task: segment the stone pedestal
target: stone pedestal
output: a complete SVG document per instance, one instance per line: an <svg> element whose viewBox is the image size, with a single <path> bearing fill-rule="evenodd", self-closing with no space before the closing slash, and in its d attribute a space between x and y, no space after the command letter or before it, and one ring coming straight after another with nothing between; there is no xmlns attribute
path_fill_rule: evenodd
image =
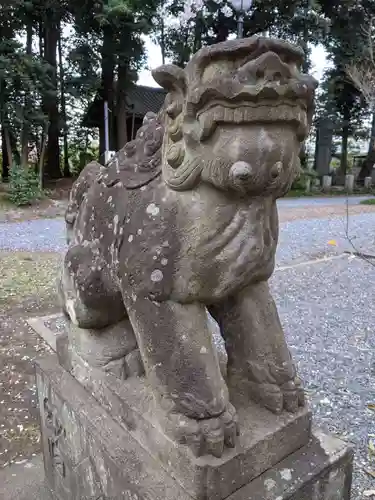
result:
<svg viewBox="0 0 375 500"><path fill-rule="evenodd" d="M294 415L286 413L276 416L254 404L239 409L239 418L242 431L240 443L234 450L227 450L221 459L208 456L197 458L186 448L168 439L154 421L151 394L141 379L135 377L123 382L111 374L102 374L73 359L69 360L75 377L60 365L55 355L50 355L37 364L37 383L41 416L42 441L47 481L58 500L75 500L87 498L116 498L135 500L248 500L253 499L334 500L349 499L352 453L341 441L310 431L311 415L306 409Z"/></svg>

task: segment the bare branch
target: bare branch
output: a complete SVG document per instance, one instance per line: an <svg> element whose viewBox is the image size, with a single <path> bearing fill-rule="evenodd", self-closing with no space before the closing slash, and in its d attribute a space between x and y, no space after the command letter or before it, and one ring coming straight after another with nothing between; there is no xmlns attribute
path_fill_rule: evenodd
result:
<svg viewBox="0 0 375 500"><path fill-rule="evenodd" d="M346 67L346 73L349 78L353 84L362 95L366 102L373 111L375 108L375 65L370 61L367 62L369 63L353 64Z"/></svg>
<svg viewBox="0 0 375 500"><path fill-rule="evenodd" d="M367 42L364 52L364 57L357 62L353 62L345 68L346 74L352 83L362 95L368 105L372 111L375 111L375 65L374 42L374 30L375 16L369 16L369 20L367 25L362 27L361 31Z"/></svg>

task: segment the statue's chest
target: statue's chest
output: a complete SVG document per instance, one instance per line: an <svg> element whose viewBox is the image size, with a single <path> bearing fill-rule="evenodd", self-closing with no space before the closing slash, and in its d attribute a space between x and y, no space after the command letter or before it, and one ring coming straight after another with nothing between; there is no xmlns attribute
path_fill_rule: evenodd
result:
<svg viewBox="0 0 375 500"><path fill-rule="evenodd" d="M210 295L220 298L228 294L233 289L249 282L260 273L269 274L268 268L273 266L273 262L278 234L276 209L271 200L253 200L249 203L218 204L207 207L201 204L192 208L191 223L186 227L180 251L178 264L179 272L175 289L179 294L184 295L186 290L188 297L196 297L203 300Z"/></svg>

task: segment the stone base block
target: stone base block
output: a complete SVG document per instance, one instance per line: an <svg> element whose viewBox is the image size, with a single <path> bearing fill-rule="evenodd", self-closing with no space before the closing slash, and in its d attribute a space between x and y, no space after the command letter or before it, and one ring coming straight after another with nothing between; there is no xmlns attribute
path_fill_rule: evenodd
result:
<svg viewBox="0 0 375 500"><path fill-rule="evenodd" d="M170 441L167 449L170 454L170 464L166 463L166 438L153 426L146 427L147 415L142 414L142 407L138 407L140 424L134 418L134 410L129 410L130 402L122 407L125 425L121 425L113 416L120 408L113 409L108 402L105 409L76 379L58 364L56 356L52 355L45 358L37 364L36 371L41 418L42 438L46 475L52 491L59 500L80 500L91 498L141 500L262 500L334 500L349 499L352 453L342 442L317 433L306 443L302 443L300 448L296 450L296 442L310 433L302 427L310 424L310 417L306 411L289 421L289 431L284 431L280 420L278 429L266 432L267 422L253 426L253 434L248 430L240 440L240 445L221 459L210 457L194 458L185 448ZM152 445L147 448L141 432L137 432L138 427L150 433L148 440ZM287 453L289 442L293 442L294 453ZM243 427L247 418L240 412ZM253 411L262 411L254 405ZM182 473L185 467L185 481ZM179 460L178 464L171 461ZM159 454L157 446L159 439Z"/></svg>

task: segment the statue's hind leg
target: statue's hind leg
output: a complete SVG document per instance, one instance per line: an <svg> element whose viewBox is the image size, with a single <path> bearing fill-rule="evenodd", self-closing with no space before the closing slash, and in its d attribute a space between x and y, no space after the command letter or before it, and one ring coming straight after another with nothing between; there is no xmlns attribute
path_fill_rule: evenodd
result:
<svg viewBox="0 0 375 500"><path fill-rule="evenodd" d="M70 247L65 257L59 284L59 296L64 311L70 318L72 322L81 328L103 328L116 323L127 316L121 293L111 276L110 271L93 244L91 245L75 245Z"/></svg>
<svg viewBox="0 0 375 500"><path fill-rule="evenodd" d="M99 254L93 246L76 245L71 247L66 254L59 284L59 294L64 312L71 320L68 336L71 350L92 367L111 372L121 378L134 374L141 374L143 368L137 348L137 343L123 303L122 296L111 277L109 270L102 261Z"/></svg>
<svg viewBox="0 0 375 500"><path fill-rule="evenodd" d="M228 299L226 303L210 310L219 323L225 341L228 358L228 372L229 386L234 388L235 392L241 392L240 388L242 385L242 393L248 390L253 399L277 414L284 409L294 412L304 404L304 392L300 381L296 375L296 370L287 345L276 307L267 282L261 282L249 286L241 291L235 296Z"/></svg>

